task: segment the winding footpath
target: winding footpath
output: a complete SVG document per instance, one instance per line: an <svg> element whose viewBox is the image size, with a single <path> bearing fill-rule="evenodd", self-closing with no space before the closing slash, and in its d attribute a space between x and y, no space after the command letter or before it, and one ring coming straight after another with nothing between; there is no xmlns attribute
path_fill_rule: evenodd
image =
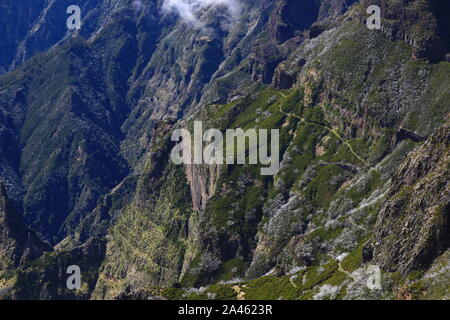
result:
<svg viewBox="0 0 450 320"><path fill-rule="evenodd" d="M327 126L319 123L317 122L309 121L304 118L292 113L286 112L282 109L281 102L279 105L279 111L284 114L288 116L294 117L307 124L312 124L320 126L336 136L339 140L347 146L352 154L361 162L365 165L364 166L368 167L368 163L354 151L353 147L339 135L339 133ZM288 98L285 94L281 92L280 94L284 97L282 98Z"/></svg>

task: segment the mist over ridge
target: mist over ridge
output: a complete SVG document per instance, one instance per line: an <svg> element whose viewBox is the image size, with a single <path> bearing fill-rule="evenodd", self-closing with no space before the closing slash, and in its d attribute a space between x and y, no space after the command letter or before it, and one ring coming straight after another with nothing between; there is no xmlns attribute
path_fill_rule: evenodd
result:
<svg viewBox="0 0 450 320"><path fill-rule="evenodd" d="M212 7L217 6L221 6L226 7L229 15L229 18L233 20L238 19L241 13L242 7L240 0L165 0L163 4L163 11L168 12L172 11L178 13L181 18L187 23L191 24L197 27L201 27L202 23L199 18L197 14L202 10Z"/></svg>

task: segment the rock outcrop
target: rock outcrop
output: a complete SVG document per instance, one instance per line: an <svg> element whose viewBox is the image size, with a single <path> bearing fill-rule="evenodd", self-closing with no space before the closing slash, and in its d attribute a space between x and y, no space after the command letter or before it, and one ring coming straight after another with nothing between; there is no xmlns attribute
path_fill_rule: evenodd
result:
<svg viewBox="0 0 450 320"><path fill-rule="evenodd" d="M385 270L407 272L418 269L424 269L430 266L433 260L450 247L450 150L448 142L450 141L450 126L447 124L437 129L424 144L412 152L399 167L392 178L393 182L388 193L388 199L380 210L375 227L374 250L374 260Z"/></svg>

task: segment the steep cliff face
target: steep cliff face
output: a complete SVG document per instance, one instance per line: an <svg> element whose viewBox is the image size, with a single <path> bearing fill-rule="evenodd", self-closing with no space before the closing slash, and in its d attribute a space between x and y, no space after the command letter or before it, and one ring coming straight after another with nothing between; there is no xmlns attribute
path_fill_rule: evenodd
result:
<svg viewBox="0 0 450 320"><path fill-rule="evenodd" d="M450 209L449 160L450 152L448 143L450 126L446 125L437 129L424 144L412 152L398 168L392 178L393 182L388 193L389 200L385 202L380 210L375 227L374 250L375 261L385 270L398 270L402 272L427 268L432 263L433 259L443 253L450 245L449 238L450 222L449 217Z"/></svg>
<svg viewBox="0 0 450 320"><path fill-rule="evenodd" d="M29 243L12 245L10 232L3 232L0 245L17 270L0 272L0 290L9 298L192 298L236 298L259 299L304 299L411 298L443 297L442 284L448 281L442 274L448 264L448 140L450 63L444 61L448 35L442 5L437 1L381 1L383 30L368 30L365 25L367 2L339 0L327 1L256 0L243 2L239 13L232 13L224 6L202 7L191 18L163 6L164 1L142 1L138 8L129 1L81 1L84 28L77 34L65 32L65 1L49 1L38 17L32 12L27 25L33 32L20 31L8 50L4 70L24 62L22 66L0 78L0 172L15 203L24 214L29 224L56 246L54 252L44 254ZM259 165L174 165L170 160L172 130L192 127L193 120L201 120L206 128L279 129L281 166L275 176L261 176ZM65 289L65 267L76 263L87 274L83 289L74 293ZM371 274L366 270L373 263L383 268L382 290L371 290L365 284ZM9 4L0 15L10 17L15 7ZM16 262L29 255L26 263Z"/></svg>

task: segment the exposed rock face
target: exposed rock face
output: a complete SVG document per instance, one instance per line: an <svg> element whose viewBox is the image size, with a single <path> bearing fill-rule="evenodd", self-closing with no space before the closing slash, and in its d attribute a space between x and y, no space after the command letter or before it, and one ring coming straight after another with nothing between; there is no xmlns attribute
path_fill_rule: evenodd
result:
<svg viewBox="0 0 450 320"><path fill-rule="evenodd" d="M374 250L375 261L385 270L398 270L405 273L414 269L427 268L434 259L445 251L450 245L450 184L449 180L450 168L450 151L448 142L450 141L450 125L445 125L436 130L423 145L412 152L396 171L392 178L393 182L388 195L389 199L381 208L375 227Z"/></svg>
<svg viewBox="0 0 450 320"><path fill-rule="evenodd" d="M278 44L294 37L296 31L299 32L306 30L317 20L319 14L320 2L316 0L309 0L298 3L297 1L289 0L285 0L276 3L269 22L271 36Z"/></svg>
<svg viewBox="0 0 450 320"><path fill-rule="evenodd" d="M194 210L202 210L206 209L207 202L214 194L217 187L217 183L218 177L220 173L220 167L216 166L187 165L186 165L185 168L186 179L188 180L190 187L191 194L193 207Z"/></svg>

